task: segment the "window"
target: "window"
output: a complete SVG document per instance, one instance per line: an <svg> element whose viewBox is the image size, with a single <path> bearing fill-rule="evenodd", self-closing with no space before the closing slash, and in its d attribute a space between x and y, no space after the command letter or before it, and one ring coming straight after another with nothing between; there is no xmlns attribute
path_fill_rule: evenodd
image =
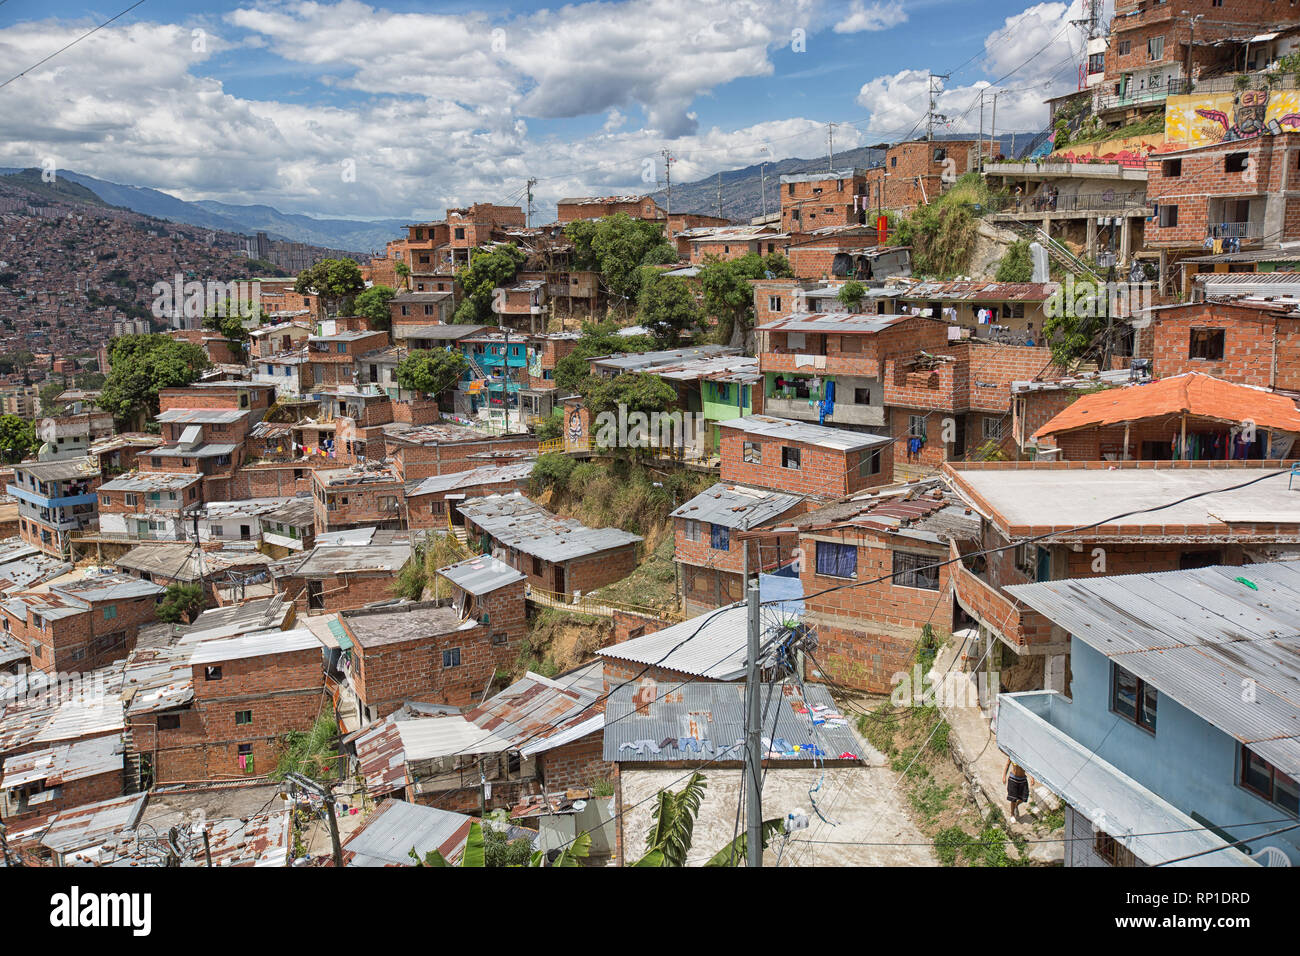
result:
<svg viewBox="0 0 1300 956"><path fill-rule="evenodd" d="M1131 39L1120 40L1118 46L1118 53L1121 57L1129 54L1131 50Z"/></svg>
<svg viewBox="0 0 1300 956"><path fill-rule="evenodd" d="M253 744L249 743L237 745L237 763L240 769L250 773L254 770Z"/></svg>
<svg viewBox="0 0 1300 956"><path fill-rule="evenodd" d="M179 729L181 721L180 715L170 714L162 714L157 717L157 730L172 730Z"/></svg>
<svg viewBox="0 0 1300 956"><path fill-rule="evenodd" d="M742 446L742 455L744 463L757 464L762 464L762 444L759 442L745 440Z"/></svg>
<svg viewBox="0 0 1300 956"><path fill-rule="evenodd" d="M891 168L897 167L897 161L898 157L894 156L890 158L890 162Z"/></svg>
<svg viewBox="0 0 1300 956"><path fill-rule="evenodd" d="M945 161L947 157L947 153L946 148L939 147L934 149L933 154L933 162L937 163L941 163Z"/></svg>
<svg viewBox="0 0 1300 956"><path fill-rule="evenodd" d="M497 632L492 634L491 641L493 645L505 645L508 641L508 632Z"/></svg>
<svg viewBox="0 0 1300 956"><path fill-rule="evenodd" d="M816 573L820 575L852 579L857 579L857 549L856 545L819 541L816 544Z"/></svg>
<svg viewBox="0 0 1300 956"><path fill-rule="evenodd" d="M1094 835L1094 851L1099 857L1112 866L1121 867L1130 867L1134 865L1134 858L1132 852L1126 848L1107 833L1097 830Z"/></svg>
<svg viewBox="0 0 1300 956"><path fill-rule="evenodd" d="M865 478L880 473L881 468L880 451L865 452L859 463L859 476Z"/></svg>
<svg viewBox="0 0 1300 956"><path fill-rule="evenodd" d="M544 568L542 560L537 556L533 556L532 559L533 574L537 576L542 576L544 572Z"/></svg>
<svg viewBox="0 0 1300 956"><path fill-rule="evenodd" d="M100 505L105 506L111 505L111 496L103 493L100 497Z"/></svg>
<svg viewBox="0 0 1300 956"><path fill-rule="evenodd" d="M1241 172L1247 169L1249 161L1249 154L1245 152L1228 153L1224 160L1224 172Z"/></svg>
<svg viewBox="0 0 1300 956"><path fill-rule="evenodd" d="M32 648L32 655L35 657L39 657L43 656L43 645L38 642L33 642L31 646Z"/></svg>
<svg viewBox="0 0 1300 956"><path fill-rule="evenodd" d="M711 548L715 550L721 550L725 551L729 550L729 528L717 524L711 524Z"/></svg>
<svg viewBox="0 0 1300 956"><path fill-rule="evenodd" d="M132 493L126 493L124 496L124 501L127 507L136 507L138 499L136 495Z"/></svg>
<svg viewBox="0 0 1300 956"><path fill-rule="evenodd" d="M939 561L928 555L896 551L892 553L893 571L893 583L900 586L939 591L939 568L934 566Z"/></svg>
<svg viewBox="0 0 1300 956"><path fill-rule="evenodd" d="M1192 329L1190 333L1189 348L1189 358L1214 361L1222 360L1224 356L1225 329Z"/></svg>
<svg viewBox="0 0 1300 956"><path fill-rule="evenodd" d="M462 241L465 237L465 231L464 227L457 227L455 230L455 234L454 238Z"/></svg>
<svg viewBox="0 0 1300 956"><path fill-rule="evenodd" d="M870 388L854 388L854 403L860 405L870 405Z"/></svg>
<svg viewBox="0 0 1300 956"><path fill-rule="evenodd" d="M103 609L103 616L104 620L111 620L117 617L117 606L108 606Z"/></svg>
<svg viewBox="0 0 1300 956"><path fill-rule="evenodd" d="M1241 785L1252 792L1289 813L1296 816L1300 810L1300 790L1296 781L1253 752L1243 745L1241 749Z"/></svg>
<svg viewBox="0 0 1300 956"><path fill-rule="evenodd" d="M241 710L234 713L234 721L236 725L248 725L252 723L252 714L251 710Z"/></svg>
<svg viewBox="0 0 1300 956"><path fill-rule="evenodd" d="M1150 37L1147 42L1148 60L1154 61L1162 59L1164 51L1164 36Z"/></svg>
<svg viewBox="0 0 1300 956"><path fill-rule="evenodd" d="M1153 733L1156 731L1157 691L1133 674L1117 664L1113 663L1111 679L1111 710L1118 715Z"/></svg>
<svg viewBox="0 0 1300 956"><path fill-rule="evenodd" d="M982 419L982 432L984 440L990 440L997 441L1002 439L1004 423L1002 418L986 418Z"/></svg>
<svg viewBox="0 0 1300 956"><path fill-rule="evenodd" d="M687 541L698 542L701 540L701 524L698 520L688 519L684 519L684 535Z"/></svg>
<svg viewBox="0 0 1300 956"><path fill-rule="evenodd" d="M921 415L913 415L909 417L909 427L908 434L914 437L927 438L926 425L927 416Z"/></svg>
<svg viewBox="0 0 1300 956"><path fill-rule="evenodd" d="M460 666L461 662L461 649L457 647L444 650L442 655L444 668L448 668Z"/></svg>
<svg viewBox="0 0 1300 956"><path fill-rule="evenodd" d="M224 536L224 530L222 525L211 525L210 530L210 537L220 537Z"/></svg>
<svg viewBox="0 0 1300 956"><path fill-rule="evenodd" d="M1160 204L1158 222L1161 228L1170 228L1178 226L1178 208L1176 205Z"/></svg>
<svg viewBox="0 0 1300 956"><path fill-rule="evenodd" d="M209 681L222 680L222 668L219 664L215 666L205 666L205 680Z"/></svg>
<svg viewBox="0 0 1300 956"><path fill-rule="evenodd" d="M1104 72L1104 53L1090 54L1088 60L1088 73L1097 73Z"/></svg>
<svg viewBox="0 0 1300 956"><path fill-rule="evenodd" d="M799 470L801 465L801 449L794 447L782 446L782 467L794 470Z"/></svg>

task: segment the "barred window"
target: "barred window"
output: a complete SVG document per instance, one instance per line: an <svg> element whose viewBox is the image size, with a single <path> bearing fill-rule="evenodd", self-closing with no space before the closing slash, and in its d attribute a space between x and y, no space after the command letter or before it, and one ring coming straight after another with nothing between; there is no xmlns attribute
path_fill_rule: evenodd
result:
<svg viewBox="0 0 1300 956"><path fill-rule="evenodd" d="M907 552L896 551L892 553L893 569L893 583L900 586L930 590L939 590L939 568L934 566L938 561L932 556Z"/></svg>

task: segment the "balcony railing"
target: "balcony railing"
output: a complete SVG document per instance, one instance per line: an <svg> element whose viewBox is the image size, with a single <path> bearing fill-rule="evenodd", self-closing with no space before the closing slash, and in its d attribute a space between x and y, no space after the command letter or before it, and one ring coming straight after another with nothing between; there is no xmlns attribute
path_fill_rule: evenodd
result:
<svg viewBox="0 0 1300 956"><path fill-rule="evenodd" d="M1104 212L1128 214L1145 214L1149 208L1145 200L1144 194L1133 193L1122 196L1114 196L1110 198L1097 194L1057 196L1034 195L1008 205L1003 212L1039 213L1044 212Z"/></svg>
<svg viewBox="0 0 1300 956"><path fill-rule="evenodd" d="M1126 92L1122 94L1095 94L1093 101L1093 111L1097 112L1112 109L1160 103L1169 96L1189 92L1186 81L1182 79L1172 79L1162 88ZM1202 89L1198 83L1196 89Z"/></svg>
<svg viewBox="0 0 1300 956"><path fill-rule="evenodd" d="M1211 223L1208 227L1207 233L1210 238L1219 239L1229 238L1242 239L1260 239L1263 234L1263 223L1259 221L1248 221L1246 222L1235 222Z"/></svg>

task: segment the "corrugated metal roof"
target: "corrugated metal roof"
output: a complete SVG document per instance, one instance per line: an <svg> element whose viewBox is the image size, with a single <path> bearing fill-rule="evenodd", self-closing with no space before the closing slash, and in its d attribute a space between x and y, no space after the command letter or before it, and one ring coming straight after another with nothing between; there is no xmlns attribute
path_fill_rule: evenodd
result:
<svg viewBox="0 0 1300 956"><path fill-rule="evenodd" d="M533 458L526 461L504 465L490 465L448 474L431 476L407 487L405 494L409 498L427 494L451 491L461 488L474 487L498 484L514 484L526 480L530 477L534 464Z"/></svg>
<svg viewBox="0 0 1300 956"><path fill-rule="evenodd" d="M317 545L291 573L296 576L309 577L331 577L344 573L358 573L362 572L389 573L399 570L411 556L409 544L393 545L339 546Z"/></svg>
<svg viewBox="0 0 1300 956"><path fill-rule="evenodd" d="M756 331L778 331L795 332L873 334L885 331L902 322L917 317L910 315L883 315L843 312L807 312L793 313L757 326Z"/></svg>
<svg viewBox="0 0 1300 956"><path fill-rule="evenodd" d="M505 547L551 562L562 562L638 543L642 538L616 528L591 529L576 520L558 517L517 492L467 499L459 508L460 513Z"/></svg>
<svg viewBox="0 0 1300 956"><path fill-rule="evenodd" d="M398 728L407 762L437 759L455 754L497 754L510 748L510 740L477 726L459 714L398 722Z"/></svg>
<svg viewBox="0 0 1300 956"><path fill-rule="evenodd" d="M598 696L577 687L575 681L552 680L528 671L525 676L483 704L469 711L465 716L481 728L508 739L526 755L542 752L599 730L603 725L604 715L596 702Z"/></svg>
<svg viewBox="0 0 1300 956"><path fill-rule="evenodd" d="M734 683L695 682L660 687L653 681L624 684L613 691L607 702L603 757L607 762L700 762L712 759L743 761L746 716L744 684ZM806 697L795 684L763 684L760 691L764 708L763 759L802 761L860 761L863 748L844 715L839 712L826 688L815 685L806 687ZM680 746L684 739L697 741L699 748Z"/></svg>
<svg viewBox="0 0 1300 956"><path fill-rule="evenodd" d="M725 681L737 680L744 674L747 636L747 612L744 606L734 606L695 617L652 633L601 649L597 652L601 657L656 666L690 675Z"/></svg>
<svg viewBox="0 0 1300 956"><path fill-rule="evenodd" d="M105 773L121 773L124 762L122 738L118 734L58 746L9 757L4 762L4 772L0 788L6 790L39 782L49 787Z"/></svg>
<svg viewBox="0 0 1300 956"><path fill-rule="evenodd" d="M362 731L355 739L355 747L361 773L365 779L368 793L373 797L403 789L407 782L405 754L399 729L399 712L387 717Z"/></svg>
<svg viewBox="0 0 1300 956"><path fill-rule="evenodd" d="M232 424L237 422L251 414L251 409L242 409L175 408L154 415L155 421L169 423L204 424Z"/></svg>
<svg viewBox="0 0 1300 956"><path fill-rule="evenodd" d="M399 800L388 800L378 808L364 826L353 834L344 845L344 852L350 855L347 866L409 866L414 864L409 855L413 849L421 859L428 852L436 850L449 862L455 863L462 855L473 820L465 815Z"/></svg>
<svg viewBox="0 0 1300 956"><path fill-rule="evenodd" d="M471 594L482 595L525 579L526 575L495 558L486 555L471 558L443 568L438 569L437 573L446 578L454 584Z"/></svg>
<svg viewBox="0 0 1300 956"><path fill-rule="evenodd" d="M63 811L52 817L39 842L56 853L67 853L96 843L107 837L133 827L138 819L148 797L147 792L114 798Z"/></svg>
<svg viewBox="0 0 1300 956"><path fill-rule="evenodd" d="M717 422L718 426L724 428L737 428L749 434L758 434L766 437L804 443L842 451L850 451L889 444L894 440L886 436L881 436L761 415L753 415L746 417Z"/></svg>
<svg viewBox="0 0 1300 956"><path fill-rule="evenodd" d="M692 519L742 530L759 527L778 518L803 500L802 496L752 488L719 482L690 500L672 512L671 517Z"/></svg>
<svg viewBox="0 0 1300 956"><path fill-rule="evenodd" d="M1300 565L1290 562L1065 580L1007 587L1007 593L1050 619L1079 640L1107 656L1199 716L1235 738L1291 776L1300 775ZM1243 681L1254 681L1255 701L1243 702Z"/></svg>
<svg viewBox="0 0 1300 956"><path fill-rule="evenodd" d="M190 658L191 665L199 665L216 662L287 653L310 649L321 650L323 646L318 638L308 629L304 627L290 630L273 630L205 641L196 647Z"/></svg>

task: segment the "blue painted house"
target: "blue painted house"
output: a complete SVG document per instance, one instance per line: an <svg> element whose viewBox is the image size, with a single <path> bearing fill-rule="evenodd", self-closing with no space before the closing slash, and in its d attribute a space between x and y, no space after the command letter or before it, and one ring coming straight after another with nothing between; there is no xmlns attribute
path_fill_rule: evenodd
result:
<svg viewBox="0 0 1300 956"><path fill-rule="evenodd" d="M1300 561L1055 581L1007 587L1007 591L1071 635L1070 676L1066 690L1001 694L998 699L997 736L999 748L1067 804L1065 865L1300 865Z"/></svg>

